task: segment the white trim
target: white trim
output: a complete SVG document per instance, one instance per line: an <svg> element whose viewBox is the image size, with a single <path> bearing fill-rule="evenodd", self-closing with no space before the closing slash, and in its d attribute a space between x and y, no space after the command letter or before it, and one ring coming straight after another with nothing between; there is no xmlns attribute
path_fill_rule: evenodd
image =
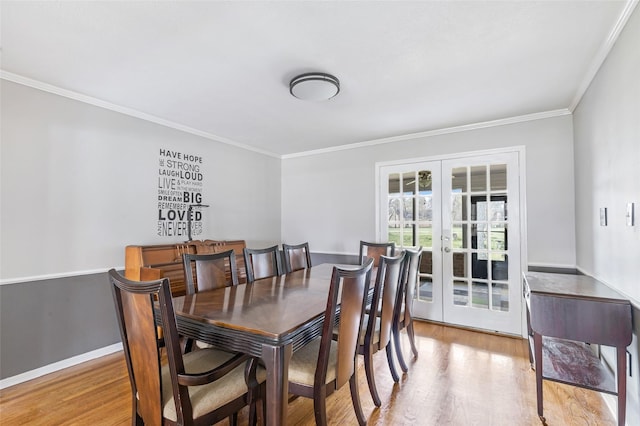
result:
<svg viewBox="0 0 640 426"><path fill-rule="evenodd" d="M77 276L97 274L100 273L105 273L112 268L104 268L100 269L77 271L60 273L40 275L16 278L0 279L0 286L10 284L38 281L54 279ZM125 268L121 266L114 268L118 270L122 270Z"/></svg>
<svg viewBox="0 0 640 426"><path fill-rule="evenodd" d="M112 345L95 350L54 363L8 378L0 380L0 389L2 389L35 379L48 374L70 367L95 359L123 350L122 343L117 343Z"/></svg>
<svg viewBox="0 0 640 426"><path fill-rule="evenodd" d="M601 47L593 59L583 78L574 98L570 104L568 109L572 113L574 112L601 67L605 61L632 13L637 5L639 0L627 0L624 9Z"/></svg>
<svg viewBox="0 0 640 426"><path fill-rule="evenodd" d="M0 78L9 81L68 98L144 120L191 134L204 138L276 158L280 158L280 155L244 144L216 135L164 119L136 110L118 105L76 92L45 83L12 73L0 69Z"/></svg>
<svg viewBox="0 0 640 426"><path fill-rule="evenodd" d="M527 262L529 263L524 263L531 267L548 268L568 269L572 269L577 270L577 268L575 264L559 264L545 263Z"/></svg>
<svg viewBox="0 0 640 426"><path fill-rule="evenodd" d="M524 122L563 116L572 114L571 110L565 109L554 110L500 119L464 125L409 134L360 142L351 144L334 147L282 155L280 159L287 159L315 155L365 147L408 140L463 132Z"/></svg>
<svg viewBox="0 0 640 426"><path fill-rule="evenodd" d="M374 166L378 169L387 166L404 165L408 165L425 162L438 161L488 155L509 153L516 152L520 154L525 152L525 145L517 145L508 147L490 149L474 151L469 151L457 153L452 153L423 157L414 157L406 159L375 162Z"/></svg>

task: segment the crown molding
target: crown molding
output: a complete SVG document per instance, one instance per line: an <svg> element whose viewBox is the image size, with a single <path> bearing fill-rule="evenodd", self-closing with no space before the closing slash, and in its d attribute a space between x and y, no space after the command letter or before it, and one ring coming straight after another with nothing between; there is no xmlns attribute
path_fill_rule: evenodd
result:
<svg viewBox="0 0 640 426"><path fill-rule="evenodd" d="M571 115L571 111L567 109L554 110L524 115L458 126L433 130L385 138L377 139L333 147L290 154L282 155L281 159L288 159L309 156L360 148L383 144L392 143L414 139L464 132L486 128L494 127L518 123L562 116Z"/></svg>
<svg viewBox="0 0 640 426"><path fill-rule="evenodd" d="M568 108L571 113L574 112L601 67L605 61L632 13L636 7L639 0L628 0L624 8L606 39L593 59L583 78L573 99Z"/></svg>
<svg viewBox="0 0 640 426"><path fill-rule="evenodd" d="M136 110L118 105L76 92L45 83L12 73L0 69L0 79L2 79L33 88L92 105L140 119L151 122L170 128L211 140L272 157L280 158L280 155L253 147L219 136L170 121Z"/></svg>

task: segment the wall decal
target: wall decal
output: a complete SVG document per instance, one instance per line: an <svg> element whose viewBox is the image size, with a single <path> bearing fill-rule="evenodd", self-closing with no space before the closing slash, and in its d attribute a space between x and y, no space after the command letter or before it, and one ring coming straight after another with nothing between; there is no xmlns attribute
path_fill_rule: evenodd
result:
<svg viewBox="0 0 640 426"><path fill-rule="evenodd" d="M177 236L187 237L189 232L188 225L189 219L188 215L191 214L190 229L190 236L197 236L203 234L202 221L202 209L191 210L188 206L202 204L202 197L204 178L202 171L203 161L202 157L175 150L160 149L158 164L158 212L157 235L170 237Z"/></svg>

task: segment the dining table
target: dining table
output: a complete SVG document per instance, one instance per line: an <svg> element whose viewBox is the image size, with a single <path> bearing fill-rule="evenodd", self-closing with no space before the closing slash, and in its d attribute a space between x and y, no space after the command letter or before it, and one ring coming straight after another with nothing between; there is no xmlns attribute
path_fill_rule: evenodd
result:
<svg viewBox="0 0 640 426"><path fill-rule="evenodd" d="M276 426L285 426L287 421L288 387L288 367L292 353L320 335L322 327L330 282L334 266L351 269L360 267L355 265L320 264L313 267L270 278L260 279L250 283L204 291L193 294L172 298L179 334L231 351L242 352L262 359L266 370L266 424Z"/></svg>

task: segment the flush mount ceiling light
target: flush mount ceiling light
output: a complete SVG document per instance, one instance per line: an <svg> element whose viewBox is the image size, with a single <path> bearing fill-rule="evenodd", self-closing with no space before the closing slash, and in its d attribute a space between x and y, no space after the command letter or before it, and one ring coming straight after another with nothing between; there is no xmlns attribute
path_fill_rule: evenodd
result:
<svg viewBox="0 0 640 426"><path fill-rule="evenodd" d="M322 73L306 73L293 78L290 83L290 93L295 97L303 100L318 101L327 100L337 95L340 90L340 84L338 79L330 74Z"/></svg>

